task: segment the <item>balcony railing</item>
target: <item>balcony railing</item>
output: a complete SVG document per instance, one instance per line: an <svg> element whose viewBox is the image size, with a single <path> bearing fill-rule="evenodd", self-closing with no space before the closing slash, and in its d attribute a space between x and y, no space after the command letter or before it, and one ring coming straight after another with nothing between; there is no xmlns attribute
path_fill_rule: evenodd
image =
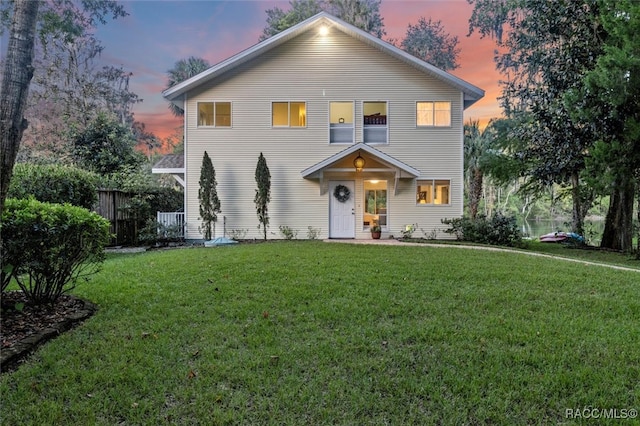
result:
<svg viewBox="0 0 640 426"><path fill-rule="evenodd" d="M176 230L180 238L184 238L185 218L185 212L157 212L157 222L161 225L159 232L166 231L167 229Z"/></svg>

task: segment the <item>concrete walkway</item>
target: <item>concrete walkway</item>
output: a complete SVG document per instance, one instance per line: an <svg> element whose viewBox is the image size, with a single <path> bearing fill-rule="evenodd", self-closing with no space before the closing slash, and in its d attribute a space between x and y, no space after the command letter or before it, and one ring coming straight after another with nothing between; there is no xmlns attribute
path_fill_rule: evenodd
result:
<svg viewBox="0 0 640 426"><path fill-rule="evenodd" d="M377 240L369 239L328 239L323 241L329 243L363 244L374 245L412 246L420 247L449 248L480 250L499 252L504 252L520 254L524 255L542 257L593 266L598 266L618 270L640 273L640 269L589 261L546 254L516 249L496 247L464 245L425 243L418 243L404 242L394 239L381 239Z"/></svg>

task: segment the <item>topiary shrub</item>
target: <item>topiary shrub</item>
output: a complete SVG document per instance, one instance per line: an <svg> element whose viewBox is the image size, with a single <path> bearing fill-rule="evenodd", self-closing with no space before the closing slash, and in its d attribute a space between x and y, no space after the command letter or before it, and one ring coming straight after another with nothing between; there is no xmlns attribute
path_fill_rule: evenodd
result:
<svg viewBox="0 0 640 426"><path fill-rule="evenodd" d="M109 222L97 214L83 208L66 204L45 203L31 199L7 199L0 224L0 231L2 235L2 291L13 277L31 302L37 304L55 302L60 295L74 288L77 281L86 278L97 271L105 258L104 248L110 242Z"/></svg>
<svg viewBox="0 0 640 426"><path fill-rule="evenodd" d="M517 224L515 217L505 216L499 212L489 219L485 216L481 215L477 216L475 220L465 217L453 219L444 219L440 221L451 227L443 231L446 233L454 234L458 240L494 245L509 246L519 246L522 242L522 236Z"/></svg>
<svg viewBox="0 0 640 426"><path fill-rule="evenodd" d="M11 181L8 198L16 198L25 199L32 196L39 201L53 203L67 203L89 209L93 208L97 200L97 186L98 176L91 172L74 167L54 165L16 164Z"/></svg>

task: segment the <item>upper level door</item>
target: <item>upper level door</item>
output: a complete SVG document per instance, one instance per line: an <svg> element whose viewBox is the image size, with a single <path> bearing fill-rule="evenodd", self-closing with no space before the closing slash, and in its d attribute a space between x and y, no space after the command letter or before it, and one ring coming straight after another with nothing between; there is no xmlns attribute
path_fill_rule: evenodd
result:
<svg viewBox="0 0 640 426"><path fill-rule="evenodd" d="M329 194L330 200L329 207L330 211L329 238L355 238L355 181L331 181L329 184Z"/></svg>

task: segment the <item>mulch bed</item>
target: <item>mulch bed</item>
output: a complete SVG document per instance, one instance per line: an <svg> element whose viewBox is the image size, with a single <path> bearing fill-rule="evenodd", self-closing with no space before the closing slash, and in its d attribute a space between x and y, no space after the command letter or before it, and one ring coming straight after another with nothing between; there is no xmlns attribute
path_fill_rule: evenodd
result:
<svg viewBox="0 0 640 426"><path fill-rule="evenodd" d="M32 305L20 290L3 293L1 303L0 354L0 370L4 372L13 370L23 363L28 355L40 345L68 330L95 313L97 307L89 302L70 295L61 295L54 304Z"/></svg>

